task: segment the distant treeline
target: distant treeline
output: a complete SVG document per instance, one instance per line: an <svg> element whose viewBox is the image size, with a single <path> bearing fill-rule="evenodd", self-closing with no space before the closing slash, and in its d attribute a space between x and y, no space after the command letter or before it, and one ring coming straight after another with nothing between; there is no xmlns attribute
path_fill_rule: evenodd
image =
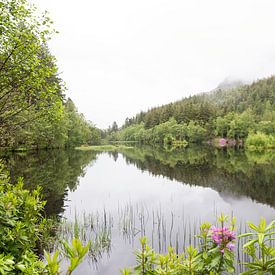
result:
<svg viewBox="0 0 275 275"><path fill-rule="evenodd" d="M146 112L141 112L132 118L127 118L123 126L119 129L112 127L109 131L108 139L112 141L136 141L142 143L152 144L159 143L157 144L173 143L173 141L184 140L190 143L200 143L218 137L237 140L244 140L250 135L251 146L263 139L267 139L269 143L268 147L275 147L275 141L273 137L275 133L275 76L258 81L250 85L245 85L238 88L227 90L218 90L189 97L173 103L153 108ZM262 133L255 136L255 132Z"/></svg>
<svg viewBox="0 0 275 275"><path fill-rule="evenodd" d="M80 114L70 99L66 100L64 95L65 87L64 83L59 75L55 57L50 53L47 43L55 32L52 28L52 23L46 13L38 16L35 7L24 0L3 0L0 4L0 147L16 148L21 147L32 147L36 148L73 146L85 143L97 143L100 138L99 131Z"/></svg>

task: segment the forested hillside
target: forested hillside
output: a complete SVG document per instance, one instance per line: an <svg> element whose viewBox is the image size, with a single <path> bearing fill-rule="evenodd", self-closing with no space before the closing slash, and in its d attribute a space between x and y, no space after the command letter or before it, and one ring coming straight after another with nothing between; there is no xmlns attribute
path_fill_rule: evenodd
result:
<svg viewBox="0 0 275 275"><path fill-rule="evenodd" d="M238 88L225 90L219 89L208 93L204 93L183 99L179 101L158 107L153 108L146 112L141 112L134 117L126 120L125 123L119 131L113 131L108 138L111 140L116 140L137 141L143 143L159 144L172 143L176 141L186 141L190 143L198 143L210 140L215 137L219 137L231 139L235 141L242 141L250 135L250 140L254 138L257 131L261 139L267 138L269 143L268 147L274 147L275 121L275 76L272 77L260 80L250 85L245 85Z"/></svg>
<svg viewBox="0 0 275 275"><path fill-rule="evenodd" d="M52 27L52 23L46 13L38 16L35 7L29 4L24 0L3 0L0 4L0 114L0 147L16 148L21 147L30 148L61 147L77 145L85 143L96 143L99 138L99 132L91 123L87 122L83 116L77 112L76 108L70 99L66 100L64 92L65 86L63 81L59 75L55 57L51 54L47 45L49 40L55 32Z"/></svg>

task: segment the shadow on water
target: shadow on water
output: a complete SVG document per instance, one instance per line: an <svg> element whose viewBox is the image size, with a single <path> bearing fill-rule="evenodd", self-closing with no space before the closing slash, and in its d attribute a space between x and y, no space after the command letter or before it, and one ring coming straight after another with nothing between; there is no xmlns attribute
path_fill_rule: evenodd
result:
<svg viewBox="0 0 275 275"><path fill-rule="evenodd" d="M18 177L23 177L26 188L33 189L39 184L42 188L43 197L47 202L45 209L47 215L60 215L64 210L64 206L66 198L67 192L75 190L77 188L79 181L79 177L85 175L85 167L92 164L96 157L95 153L89 152L82 152L75 150L43 150L39 151L33 151L25 153L19 153L9 154L2 157L10 173L12 181L15 182Z"/></svg>

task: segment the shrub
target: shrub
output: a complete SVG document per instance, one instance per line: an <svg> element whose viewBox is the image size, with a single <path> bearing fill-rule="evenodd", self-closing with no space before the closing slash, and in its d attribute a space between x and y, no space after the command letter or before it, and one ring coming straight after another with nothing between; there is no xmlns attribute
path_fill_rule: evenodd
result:
<svg viewBox="0 0 275 275"><path fill-rule="evenodd" d="M46 264L38 257L38 243L46 244L45 236L48 237L48 233L52 224L51 220L45 219L42 214L44 209L45 201L41 201L40 191L39 187L31 192L23 188L23 179L19 178L18 182L14 185L10 183L9 175L3 172L3 166L0 162L0 252L0 274L27 274L31 275L46 274L54 275L61 274L59 264L61 260L59 251L53 253L53 257L45 251L44 254L47 262ZM62 255L70 261L66 274L71 274L74 269L81 263L90 246L90 242L85 246L82 245L81 241L73 238L71 246L66 241L62 241L63 247Z"/></svg>
<svg viewBox="0 0 275 275"><path fill-rule="evenodd" d="M37 255L37 242L42 238L43 230L46 221L41 214L44 208L45 203L40 198L40 192L39 188L32 191L24 190L23 187L23 179L19 178L18 183L14 185L10 184L9 176L3 172L3 166L0 164L0 219L1 223L0 232L0 249L2 253L0 263L0 273L4 274L8 271L13 271L22 272L30 274L39 274L43 268L44 264L39 259Z"/></svg>
<svg viewBox="0 0 275 275"><path fill-rule="evenodd" d="M259 132L255 133L250 133L247 138L245 144L246 147L250 150L255 150L260 151L266 149L270 149L275 148L275 137L271 135L269 135Z"/></svg>

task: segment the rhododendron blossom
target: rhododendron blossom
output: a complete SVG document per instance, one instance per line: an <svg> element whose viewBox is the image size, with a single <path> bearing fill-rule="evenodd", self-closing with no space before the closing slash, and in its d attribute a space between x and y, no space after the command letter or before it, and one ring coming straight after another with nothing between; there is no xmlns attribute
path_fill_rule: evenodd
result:
<svg viewBox="0 0 275 275"><path fill-rule="evenodd" d="M221 252L223 255L225 247L231 251L234 249L234 245L232 241L236 240L235 239L235 232L230 230L226 227L216 228L218 227L212 226L211 229L211 237L215 244L221 248Z"/></svg>

